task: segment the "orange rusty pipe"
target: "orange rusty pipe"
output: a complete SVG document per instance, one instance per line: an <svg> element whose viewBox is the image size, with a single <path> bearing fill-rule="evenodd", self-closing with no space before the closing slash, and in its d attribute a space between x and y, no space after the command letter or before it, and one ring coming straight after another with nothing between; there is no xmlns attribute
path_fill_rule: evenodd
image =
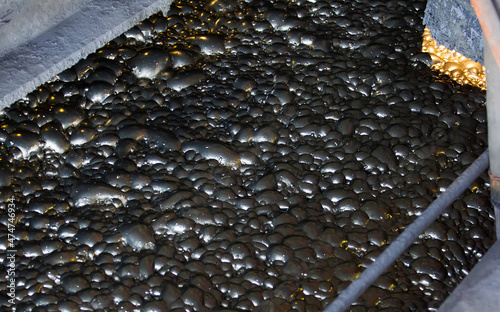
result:
<svg viewBox="0 0 500 312"><path fill-rule="evenodd" d="M471 3L474 9L480 23L484 36L487 40L489 44L497 64L500 64L500 22L498 12L496 7L492 0L471 0Z"/></svg>
<svg viewBox="0 0 500 312"><path fill-rule="evenodd" d="M488 139L490 162L490 199L495 211L497 240L500 236L500 131L499 127L500 123L500 92L499 88L500 82L500 16L494 0L470 0L473 6L480 23L483 30L484 62L486 69L486 78L488 89L486 97L488 129Z"/></svg>
<svg viewBox="0 0 500 312"><path fill-rule="evenodd" d="M497 221L496 222L496 227L497 239L499 238L500 234L500 223L498 220L499 215L497 210L500 205L500 176L492 174L493 173L489 172L490 182L490 189L491 195L490 195L492 203L495 209L495 213Z"/></svg>
<svg viewBox="0 0 500 312"><path fill-rule="evenodd" d="M486 70L486 82L489 87L486 96L488 136L488 142L490 153L490 170L493 175L500 176L500 128L499 130L500 122L500 95L498 87L500 86L500 68L498 65L500 62L496 61L489 41L484 39L484 58Z"/></svg>

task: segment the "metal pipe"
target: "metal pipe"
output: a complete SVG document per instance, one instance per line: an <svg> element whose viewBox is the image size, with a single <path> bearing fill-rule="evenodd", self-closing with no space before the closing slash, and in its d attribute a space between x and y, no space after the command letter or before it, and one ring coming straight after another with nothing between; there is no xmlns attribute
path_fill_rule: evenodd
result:
<svg viewBox="0 0 500 312"><path fill-rule="evenodd" d="M497 240L499 236L500 238L500 224L499 220L500 216L500 176L492 174L490 170L489 174L490 178L490 199L494 208L495 213L496 227L495 225L497 237Z"/></svg>
<svg viewBox="0 0 500 312"><path fill-rule="evenodd" d="M500 85L500 73L499 62L496 62L489 41L484 39L484 54L486 73L487 86L489 86L486 97L488 128L488 141L490 157L490 198L495 211L497 237L500 237L500 207L500 122L500 91L498 88Z"/></svg>
<svg viewBox="0 0 500 312"><path fill-rule="evenodd" d="M487 92L486 98L488 121L488 143L490 152L490 156L495 156L500 155L500 104L500 91L497 86L500 86L500 71L499 66L500 62L495 57L495 43L490 41L491 39L487 37L485 32L484 37L488 40L484 40L484 53L486 72L487 86L491 86ZM500 159L494 157L490 157L490 172L495 175L500 175ZM500 26L499 16L495 13L496 19ZM481 21L483 17L479 15L480 21ZM492 39L500 40L500 37ZM497 28L497 33L500 28ZM495 37L498 37L498 33ZM500 52L500 49L496 52Z"/></svg>
<svg viewBox="0 0 500 312"><path fill-rule="evenodd" d="M500 35L499 31L500 27L499 12L495 1L491 0L471 0L471 4L473 5L475 11L482 29L484 37L488 40L483 40L489 43L493 56L497 64L500 64ZM485 59L485 64L487 63Z"/></svg>
<svg viewBox="0 0 500 312"><path fill-rule="evenodd" d="M443 193L434 201L427 208L414 222L403 231L394 242L390 244L378 258L331 303L323 312L343 312L389 267L415 240L457 197L461 195L468 186L482 173L488 168L489 162L488 150L487 150L477 159L450 185L447 190Z"/></svg>

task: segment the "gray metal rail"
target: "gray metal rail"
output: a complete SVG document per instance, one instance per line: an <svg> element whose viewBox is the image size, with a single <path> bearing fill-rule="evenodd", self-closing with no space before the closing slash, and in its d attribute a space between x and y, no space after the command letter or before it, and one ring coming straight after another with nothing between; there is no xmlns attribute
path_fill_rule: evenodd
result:
<svg viewBox="0 0 500 312"><path fill-rule="evenodd" d="M380 256L355 280L323 311L325 312L342 312L349 308L356 299L397 259L416 239L441 213L481 174L489 167L489 159L488 150L487 150L477 159L449 186L447 190L443 193L409 226L404 231L394 242L390 244Z"/></svg>

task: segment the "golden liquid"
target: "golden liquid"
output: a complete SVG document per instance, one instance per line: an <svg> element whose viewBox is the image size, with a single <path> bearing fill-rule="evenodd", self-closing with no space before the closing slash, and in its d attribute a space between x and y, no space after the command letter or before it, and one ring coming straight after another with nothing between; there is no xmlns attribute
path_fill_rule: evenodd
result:
<svg viewBox="0 0 500 312"><path fill-rule="evenodd" d="M469 59L457 52L449 49L442 45L437 46L436 42L432 37L428 28L425 28L423 38L422 51L429 53L432 59L432 64L431 69L436 70L451 77L454 80L463 85L467 84L481 88L482 90L486 90L486 84L485 67L480 64Z"/></svg>

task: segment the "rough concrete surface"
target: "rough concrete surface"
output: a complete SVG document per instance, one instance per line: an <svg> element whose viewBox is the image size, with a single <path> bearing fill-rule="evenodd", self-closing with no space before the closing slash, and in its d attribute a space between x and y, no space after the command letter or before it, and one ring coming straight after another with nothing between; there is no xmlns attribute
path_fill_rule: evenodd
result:
<svg viewBox="0 0 500 312"><path fill-rule="evenodd" d="M438 44L446 46L448 49L457 51L463 55L473 60L484 64L483 57L483 52L482 31L480 25L473 8L469 0L429 0L425 11L424 24L431 30L431 34Z"/></svg>
<svg viewBox="0 0 500 312"><path fill-rule="evenodd" d="M81 9L84 5L88 4L91 0L54 0L50 1L28 0L6 0L0 2L0 42L3 42L0 46L0 55L6 54L9 51L37 36L60 23L70 16Z"/></svg>
<svg viewBox="0 0 500 312"><path fill-rule="evenodd" d="M104 0L82 1L60 1L59 14L67 17L55 26L48 28L51 22L48 18L32 19L32 12L43 7L44 12L50 9L49 5L34 4L29 1L15 4L10 2L2 4L0 8L0 33L5 32L9 29L8 23L20 23L24 21L31 21L24 29L45 29L43 33L37 34L33 33L29 40L23 37L19 45L9 48L6 54L0 54L0 109L21 98L41 84L50 79L58 73L71 66L84 57L148 16L161 10L168 11L171 0L128 0L122 1ZM10 33L16 31L12 29Z"/></svg>
<svg viewBox="0 0 500 312"><path fill-rule="evenodd" d="M500 304L500 296L498 296L498 289L500 289L500 243L496 242L487 253L462 282L447 299L437 312L453 312L482 311L498 311Z"/></svg>

